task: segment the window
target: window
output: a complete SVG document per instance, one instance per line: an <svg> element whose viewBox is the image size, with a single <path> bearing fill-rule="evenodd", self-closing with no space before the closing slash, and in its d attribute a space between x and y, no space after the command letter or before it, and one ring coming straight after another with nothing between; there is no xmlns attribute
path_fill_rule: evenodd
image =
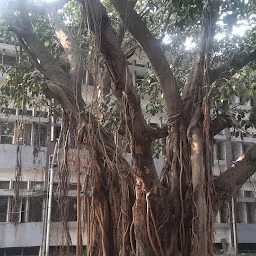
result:
<svg viewBox="0 0 256 256"><path fill-rule="evenodd" d="M17 223L20 222L20 218L21 206L21 199L16 199L13 197L10 198L11 204L10 221L13 222Z"/></svg>
<svg viewBox="0 0 256 256"><path fill-rule="evenodd" d="M10 182L8 181L0 181L0 189L9 189L9 186Z"/></svg>
<svg viewBox="0 0 256 256"><path fill-rule="evenodd" d="M35 128L34 141L34 145L36 146L40 146L44 147L46 146L47 136L47 129L46 125L35 124L34 126Z"/></svg>
<svg viewBox="0 0 256 256"><path fill-rule="evenodd" d="M69 186L69 190L77 190L77 184L75 183L71 184L70 182Z"/></svg>
<svg viewBox="0 0 256 256"><path fill-rule="evenodd" d="M48 116L48 111L36 111L35 113L35 117L40 117L47 118Z"/></svg>
<svg viewBox="0 0 256 256"><path fill-rule="evenodd" d="M56 197L52 197L52 204L51 217L51 221L53 222L57 222L59 219L59 208L58 203Z"/></svg>
<svg viewBox="0 0 256 256"><path fill-rule="evenodd" d="M223 142L219 142L217 143L216 144L216 150L217 160L225 160L225 146Z"/></svg>
<svg viewBox="0 0 256 256"><path fill-rule="evenodd" d="M246 205L247 221L247 223L254 223L255 219L254 216L254 212L255 206L254 208L254 203L248 203L247 201Z"/></svg>
<svg viewBox="0 0 256 256"><path fill-rule="evenodd" d="M16 115L16 109L14 108L1 108L1 112L7 115Z"/></svg>
<svg viewBox="0 0 256 256"><path fill-rule="evenodd" d="M76 221L77 219L77 199L75 198L70 197L69 200L69 206L68 217L68 221Z"/></svg>
<svg viewBox="0 0 256 256"><path fill-rule="evenodd" d="M0 222L6 222L7 218L8 201L8 197L6 196L0 196Z"/></svg>
<svg viewBox="0 0 256 256"><path fill-rule="evenodd" d="M23 109L18 109L18 115L28 116L32 116L32 110L26 110L28 109L21 110Z"/></svg>
<svg viewBox="0 0 256 256"><path fill-rule="evenodd" d="M32 181L30 187L32 190L36 190L37 191L38 190L43 191L45 189L44 184L43 182L38 182Z"/></svg>
<svg viewBox="0 0 256 256"><path fill-rule="evenodd" d="M6 248L5 255L8 256L19 256L23 255L22 250L22 248L16 247L14 248Z"/></svg>
<svg viewBox="0 0 256 256"><path fill-rule="evenodd" d="M232 143L232 157L234 161L238 159L241 155L241 145L238 141L238 143Z"/></svg>
<svg viewBox="0 0 256 256"><path fill-rule="evenodd" d="M60 126L56 126L55 129L55 136L56 140L58 138L60 138L61 132L61 127Z"/></svg>
<svg viewBox="0 0 256 256"><path fill-rule="evenodd" d="M31 145L31 124L24 124L22 128L21 134L19 140L19 144L22 145Z"/></svg>
<svg viewBox="0 0 256 256"><path fill-rule="evenodd" d="M0 135L1 135L0 139L0 143L3 144L12 144L13 140L14 132L14 123L0 122Z"/></svg>
<svg viewBox="0 0 256 256"><path fill-rule="evenodd" d="M23 255L26 256L35 256L33 255L37 256L39 253L39 249L41 248L37 247L26 247L24 248L23 249Z"/></svg>
<svg viewBox="0 0 256 256"><path fill-rule="evenodd" d="M220 215L221 223L228 223L229 219L229 208L227 204L224 204L222 208L220 210Z"/></svg>
<svg viewBox="0 0 256 256"><path fill-rule="evenodd" d="M235 212L236 222L239 223L245 223L247 222L246 218L247 220L246 211L246 203L240 202L236 202L235 207Z"/></svg>
<svg viewBox="0 0 256 256"><path fill-rule="evenodd" d="M21 203L21 207L20 218L20 222L22 223L26 222L26 218L27 214L26 208L27 202L25 198L22 198Z"/></svg>
<svg viewBox="0 0 256 256"><path fill-rule="evenodd" d="M29 222L41 222L42 220L43 202L43 197L39 196L37 197L33 197L29 198Z"/></svg>
<svg viewBox="0 0 256 256"><path fill-rule="evenodd" d="M19 223L23 223L27 221L26 216L27 216L27 212L26 207L27 203L26 198L19 198L15 199L14 197L10 197L11 206L10 217L10 221L12 222Z"/></svg>
<svg viewBox="0 0 256 256"><path fill-rule="evenodd" d="M254 197L254 192L252 191L248 191L244 190L244 197Z"/></svg>
<svg viewBox="0 0 256 256"><path fill-rule="evenodd" d="M14 181L13 184L13 188L16 189L27 189L27 181L16 181L18 182Z"/></svg>

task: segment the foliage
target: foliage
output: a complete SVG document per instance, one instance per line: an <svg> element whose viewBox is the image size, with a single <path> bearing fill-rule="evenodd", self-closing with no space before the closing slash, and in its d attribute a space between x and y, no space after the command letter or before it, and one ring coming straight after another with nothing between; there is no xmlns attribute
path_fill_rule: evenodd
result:
<svg viewBox="0 0 256 256"><path fill-rule="evenodd" d="M136 5L137 12L142 14L144 21L148 24L150 29L162 42L162 47L169 59L170 64L173 69L177 85L182 90L191 69L191 65L195 57L196 51L194 45L198 43L201 24L202 2L197 0L179 1L161 1L149 0L145 1L139 0ZM229 59L242 49L251 50L256 43L255 22L255 16L252 11L254 5L253 1L244 2L237 0L228 0L222 2L220 19L217 24L216 38L214 45L213 60L211 64L212 69ZM255 95L255 64L251 63L229 81L221 81L219 85L213 88L211 105L213 117L222 113L227 113L232 116L238 127L245 129L255 125L253 110L247 114L239 108L230 108L234 103L234 96L245 99L253 99ZM35 104L35 100L41 92L45 82L33 66L26 61L5 71L9 74L7 82L2 89L2 93L6 94L5 105L8 98L16 99L17 105L31 103ZM75 37L88 60L93 59L95 54L94 47L89 45L91 40L87 37L87 29L81 21L80 16L80 8L76 0L72 0L59 12L71 35ZM32 12L31 17L33 28L38 36L67 72L70 66L64 56L63 48L56 38L54 30L45 15ZM137 79L137 89L142 99L147 98L148 102L145 107L145 113L152 117L164 111L162 92L152 71L151 69L146 77ZM106 128L118 130L120 118L115 102L109 98L101 104L99 110L103 112L105 117L101 121ZM7 25L14 18L10 16L1 20L0 35L3 43L13 43L13 39ZM118 32L120 20L115 9L108 0L103 1L114 27ZM244 27L246 31L243 36L235 33L240 27ZM126 32L124 41L130 39L131 35Z"/></svg>
<svg viewBox="0 0 256 256"><path fill-rule="evenodd" d="M19 64L14 67L7 68L3 66L3 70L8 74L5 84L1 88L1 105L7 108L11 101L14 103L13 107L24 109L31 109L32 107L43 106L47 106L48 102L43 93L43 90L46 86L46 82L44 78L39 71L35 70L32 66L30 62L26 59Z"/></svg>

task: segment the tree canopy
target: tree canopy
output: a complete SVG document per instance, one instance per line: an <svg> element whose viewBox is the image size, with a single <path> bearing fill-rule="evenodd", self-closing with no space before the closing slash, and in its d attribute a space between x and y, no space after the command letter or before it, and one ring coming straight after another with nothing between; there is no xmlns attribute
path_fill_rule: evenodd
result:
<svg viewBox="0 0 256 256"><path fill-rule="evenodd" d="M188 0L184 1L154 0L58 0L51 2L23 0L5 0L0 3L1 11L0 41L15 45L15 53L11 56L2 52L2 70L9 75L6 82L1 88L3 103L7 105L9 100L14 100L18 107L27 108L37 103L39 94L42 100L39 104L45 104L50 97L56 99L63 109L63 127L64 145L87 150L90 160L88 167L80 170L86 177L83 183L83 190L95 190L94 196L86 198L83 211L87 213L87 255L179 255L212 255L212 219L223 203L233 196L243 184L256 170L255 146L215 180L212 171L213 137L223 129L233 127L238 131L237 136L250 133L256 124L255 102L256 82L256 29L255 0L226 0L212 1ZM159 149L159 141L166 137L166 156L160 179L153 160ZM146 74L134 80L129 67L135 61L143 63L149 62ZM82 94L89 85L93 85L96 91L93 102L88 104ZM166 118L161 127L152 127L146 120L163 114ZM133 164L128 163L122 152L124 144L129 146ZM69 168L66 158L60 175L67 175ZM241 108L249 99L252 103L252 108ZM120 148L116 136L121 138L124 143ZM146 106L140 103L146 98ZM239 97L239 102L234 101L235 96ZM90 224L90 216L95 217ZM78 160L77 169L81 168Z"/></svg>

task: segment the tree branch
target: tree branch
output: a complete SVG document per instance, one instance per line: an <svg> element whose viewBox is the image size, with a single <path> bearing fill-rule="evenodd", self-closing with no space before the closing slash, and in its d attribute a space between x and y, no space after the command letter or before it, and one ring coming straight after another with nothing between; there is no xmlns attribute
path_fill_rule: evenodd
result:
<svg viewBox="0 0 256 256"><path fill-rule="evenodd" d="M216 135L221 131L226 128L232 127L233 123L233 122L228 115L219 115L219 116L215 118L212 122L212 129L213 135Z"/></svg>
<svg viewBox="0 0 256 256"><path fill-rule="evenodd" d="M200 94L198 91L201 91L203 87L210 85L209 78L209 62L211 55L212 51L217 19L219 14L219 1L205 1L203 20L203 24L196 56L191 72L185 84L182 97L187 100L185 108L186 108L186 112L190 108L192 103L195 99L190 97L193 93ZM200 101L201 99L196 99Z"/></svg>
<svg viewBox="0 0 256 256"><path fill-rule="evenodd" d="M54 58L52 55L44 45L44 44L40 42L36 35L31 31L27 30L26 31L25 33L22 33L23 30L12 27L12 31L19 37L23 38L30 50L36 57L40 62L40 66L42 67L42 71L46 76L48 79L59 83L63 83L64 85L69 86L67 82L68 80L69 82L68 74L66 74L59 64Z"/></svg>
<svg viewBox="0 0 256 256"><path fill-rule="evenodd" d="M124 25L122 21L121 21L118 28L117 35L118 41L120 45L122 44L125 34L125 32L126 30Z"/></svg>
<svg viewBox="0 0 256 256"><path fill-rule="evenodd" d="M70 65L70 73L72 76L74 83L75 83L81 87L81 84L84 72L84 64L82 60L82 53L79 45L77 44L62 20L61 19L58 13L55 9L52 9L48 11L48 17L51 24L55 29L55 32L58 39L64 49L65 53ZM79 92L81 89L80 87Z"/></svg>
<svg viewBox="0 0 256 256"><path fill-rule="evenodd" d="M29 49L22 38L18 36L16 36L17 39L20 45L30 59L35 68L39 71L43 73L43 69L39 62L37 60L35 56ZM14 34L15 32L15 28L11 28L11 30Z"/></svg>
<svg viewBox="0 0 256 256"><path fill-rule="evenodd" d="M118 28L117 34L118 40L120 45L122 45L123 40L125 35L126 29L126 27L124 23L122 22L124 21L121 21ZM131 3L133 7L134 8L136 4L137 0L133 0L132 2L131 0Z"/></svg>
<svg viewBox="0 0 256 256"><path fill-rule="evenodd" d="M124 119L129 130L130 135L132 139L132 154L138 175L142 180L145 185L145 187L154 193L154 192L159 191L159 187L161 186L155 167L153 160L151 146L151 142L146 135L151 128L146 122L144 118L140 104L140 98L132 80L124 53L119 43L115 32L111 24L111 22L103 5L99 0L85 0L83 5L85 12L86 18L88 18L90 29L95 35L96 43L104 57L112 80L112 90L117 100L119 107L123 113Z"/></svg>
<svg viewBox="0 0 256 256"><path fill-rule="evenodd" d="M214 181L215 192L214 205L214 210L217 212L224 203L233 196L235 196L237 192L249 178L251 176L255 173L256 169L256 145L255 145L243 155L229 168L223 173L218 176Z"/></svg>
<svg viewBox="0 0 256 256"><path fill-rule="evenodd" d="M216 135L221 131L226 128L232 127L233 123L229 116L227 115L220 115L213 120L212 121L212 131L213 135ZM151 130L149 133L148 137L152 140L159 139L167 137L168 133L168 129L167 125L162 125L164 126L160 127Z"/></svg>
<svg viewBox="0 0 256 256"><path fill-rule="evenodd" d="M70 73L72 77L75 84L78 85L79 93L81 90L80 85L83 77L83 73L84 69L82 61L82 54L79 46L76 42L73 37L70 33L67 27L61 19L59 13L58 15L58 10L62 8L65 4L69 2L69 0L61 0L51 3L32 3L27 7L27 11L31 11L36 13L40 13L47 16L51 25L55 29L55 33L65 52L66 57L70 65Z"/></svg>
<svg viewBox="0 0 256 256"><path fill-rule="evenodd" d="M136 13L129 1L125 0L111 0L112 3L121 16L121 18L127 27L130 32L139 43L142 47L151 63L154 70L157 78L161 86L163 91L168 115L171 116L181 111L182 106L182 102L179 91L175 84L174 76L164 55L161 49L159 40L156 39L148 29L145 24L142 20L140 16Z"/></svg>
<svg viewBox="0 0 256 256"><path fill-rule="evenodd" d="M245 66L252 61L256 60L256 49L248 53L248 52L244 50L236 55L230 60L221 65L217 68L212 70L210 70L210 82L211 84L217 80L218 79L230 79L234 74Z"/></svg>
<svg viewBox="0 0 256 256"><path fill-rule="evenodd" d="M166 9L169 9L167 18L166 18L164 27L162 31L161 32L161 36L160 34L159 40L162 41L165 36L165 33L168 27L170 20L170 19L172 12L170 5L169 8Z"/></svg>
<svg viewBox="0 0 256 256"><path fill-rule="evenodd" d="M31 25L26 7L26 1L20 0L20 4L19 9L20 13L16 28L16 26L11 27L12 30L18 38L22 39L24 43L25 48L28 52L33 62L35 61L40 65L40 71L50 80L48 84L49 89L53 92L54 95L60 95L56 98L59 100L61 99L60 103L67 109L70 109L73 113L78 112L77 105L73 101L73 91L69 88L72 84L72 80L69 74L65 73L64 71L56 60L32 30L32 26ZM79 103L83 102L78 98ZM62 93L65 89L67 93ZM32 63L35 65L37 63ZM84 104L81 105L84 106Z"/></svg>

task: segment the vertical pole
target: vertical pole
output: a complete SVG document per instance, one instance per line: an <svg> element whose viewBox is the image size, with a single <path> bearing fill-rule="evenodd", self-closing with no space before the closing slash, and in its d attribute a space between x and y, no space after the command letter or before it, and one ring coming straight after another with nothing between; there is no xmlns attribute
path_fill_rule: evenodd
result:
<svg viewBox="0 0 256 256"><path fill-rule="evenodd" d="M231 226L232 224L233 237L232 235L233 239L233 244L235 252L236 255L237 253L237 234L236 223L235 208L235 200L233 196L231 199L231 205L232 221Z"/></svg>
<svg viewBox="0 0 256 256"><path fill-rule="evenodd" d="M81 256L82 254L82 241L81 224L81 196L80 198L81 193L81 189L80 176L81 176L80 171L80 145L78 145L78 156L77 154L78 160L77 177L77 241L76 252L76 256Z"/></svg>
<svg viewBox="0 0 256 256"><path fill-rule="evenodd" d="M47 138L47 157L49 160L47 167L48 173L46 174L45 181L46 179L48 184L47 189L48 195L45 206L45 212L47 215L47 219L44 220L46 225L46 230L44 230L44 237L43 252L42 256L43 255L49 256L50 239L50 235L51 213L52 205L53 183L53 173L54 163L57 151L57 147L58 143L56 141L55 146L53 150L53 144L55 140L55 119L53 111L54 111L54 100L52 100L49 109L49 120L50 128L48 125ZM53 153L52 155L50 154Z"/></svg>
<svg viewBox="0 0 256 256"><path fill-rule="evenodd" d="M48 208L47 215L47 219L46 236L46 243L45 256L49 256L50 236L50 231L51 217L52 203L53 185L53 172L54 162L57 150L57 147L58 143L56 143L55 146L54 151L52 157L51 165L49 170L50 174L49 191Z"/></svg>
<svg viewBox="0 0 256 256"><path fill-rule="evenodd" d="M234 202L234 198L233 196L229 202L229 206L230 212L229 211L230 219L230 226L231 232L230 230L231 242L231 246L237 253L237 246L236 231L235 212ZM227 128L225 129L226 139L225 143L226 149L226 164L227 168L231 166L233 157L232 151L231 134L229 129Z"/></svg>

